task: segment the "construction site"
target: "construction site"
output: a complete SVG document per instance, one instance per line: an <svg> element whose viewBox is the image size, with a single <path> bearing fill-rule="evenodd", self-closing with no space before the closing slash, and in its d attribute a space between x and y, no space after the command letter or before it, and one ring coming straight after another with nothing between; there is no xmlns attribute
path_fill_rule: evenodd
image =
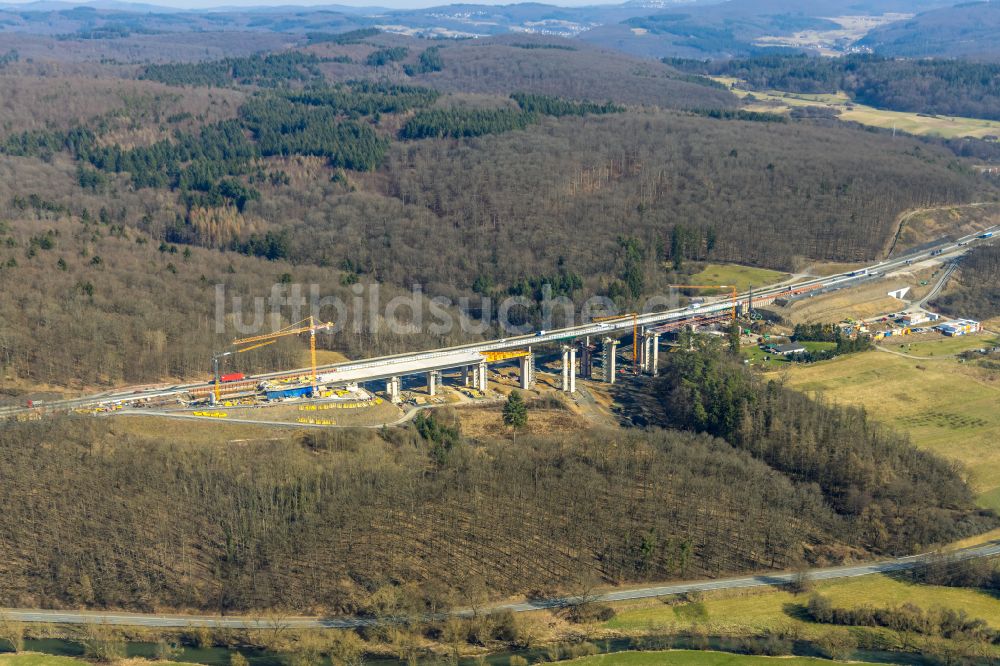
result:
<svg viewBox="0 0 1000 666"><path fill-rule="evenodd" d="M792 360L810 350L780 338L795 322L812 320L811 310L823 313L822 321L840 321L839 334L850 339L864 334L876 341L895 336L928 333L962 335L980 330L976 321L941 322L922 306L943 287L961 255L972 245L992 239L989 231L954 240L946 240L874 265L818 277L797 277L774 286L738 292L732 285L673 285L687 305L658 311L599 317L578 325L438 349L322 364L317 361L316 337L335 325L310 317L269 333L235 339L211 358L212 375L209 381L128 389L4 410L19 418L41 418L44 414L69 411L87 414L112 413L311 427L374 427L403 423L419 410L433 406L489 404L517 388L537 397L551 391L575 397L579 385L592 387L588 395L601 395L622 378L658 375L661 355L690 344L692 334L727 336L737 327L741 346L759 344L765 352ZM286 338L308 341L309 367L248 376L226 368L233 359ZM856 317L850 308L867 303Z"/></svg>

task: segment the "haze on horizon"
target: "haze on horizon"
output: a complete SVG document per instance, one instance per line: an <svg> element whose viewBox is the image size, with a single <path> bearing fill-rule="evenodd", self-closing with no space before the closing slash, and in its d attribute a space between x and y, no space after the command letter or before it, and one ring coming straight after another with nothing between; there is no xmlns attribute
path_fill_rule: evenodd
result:
<svg viewBox="0 0 1000 666"><path fill-rule="evenodd" d="M453 0L314 0L293 0L286 2L278 0L152 0L148 2L128 0L115 0L115 4L151 5L183 10L223 9L241 7L307 7L340 6L400 9L417 9L454 4L467 4ZM621 4L622 2L593 0L540 0L532 4L547 4L568 7ZM527 4L529 0L470 0L469 4L496 5ZM0 5L24 5L34 3L40 0L2 0ZM83 6L105 4L100 2L76 2L65 0L69 4Z"/></svg>

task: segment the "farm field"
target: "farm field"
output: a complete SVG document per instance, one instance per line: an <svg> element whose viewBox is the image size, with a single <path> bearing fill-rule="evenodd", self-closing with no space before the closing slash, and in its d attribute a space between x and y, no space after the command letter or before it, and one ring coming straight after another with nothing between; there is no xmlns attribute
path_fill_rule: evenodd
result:
<svg viewBox="0 0 1000 666"><path fill-rule="evenodd" d="M795 93L772 90L753 92L731 89L733 93L744 99L746 109L755 111L778 112L787 113L792 107L822 106L834 109L840 112L839 118L844 121L851 121L870 126L894 129L911 134L937 136L945 138L967 137L981 137L1000 134L1000 122L973 118L922 115L917 113L883 110L851 101L845 93L829 94L815 94ZM728 86L737 81L731 77L711 77Z"/></svg>
<svg viewBox="0 0 1000 666"><path fill-rule="evenodd" d="M801 619L797 611L799 607L805 605L811 593L797 594L781 589L774 588L762 591L744 591L722 592L706 596L702 601L671 605L663 600L646 600L616 604L617 616L604 624L606 628L629 632L650 631L659 627L681 630L699 625L710 634L733 634L757 632L770 629L799 629L805 638L815 637L831 628ZM963 609L971 617L983 619L992 627L1000 627L1000 600L987 593L976 590L915 584L883 575L876 575L814 584L815 591L829 598L834 606L852 608L867 605L894 607L908 602L926 609L937 607Z"/></svg>
<svg viewBox="0 0 1000 666"><path fill-rule="evenodd" d="M837 402L859 406L877 406L879 419L909 433L915 444L965 464L969 469L971 483L983 506L1000 509L1000 414L996 409L1000 396L1000 373L948 357L962 350L985 345L995 339L992 334L913 343L907 352L928 358L914 358L878 351L846 356L815 364L783 366L783 375L790 386L810 392L815 392ZM893 351L903 351L893 342Z"/></svg>

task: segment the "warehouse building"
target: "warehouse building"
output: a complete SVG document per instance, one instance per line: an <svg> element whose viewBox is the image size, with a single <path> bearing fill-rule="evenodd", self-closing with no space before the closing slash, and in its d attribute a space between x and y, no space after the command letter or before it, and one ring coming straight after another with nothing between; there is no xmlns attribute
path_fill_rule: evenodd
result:
<svg viewBox="0 0 1000 666"><path fill-rule="evenodd" d="M973 320L963 319L943 323L936 328L946 336L958 336L965 335L982 331L982 327L981 323Z"/></svg>

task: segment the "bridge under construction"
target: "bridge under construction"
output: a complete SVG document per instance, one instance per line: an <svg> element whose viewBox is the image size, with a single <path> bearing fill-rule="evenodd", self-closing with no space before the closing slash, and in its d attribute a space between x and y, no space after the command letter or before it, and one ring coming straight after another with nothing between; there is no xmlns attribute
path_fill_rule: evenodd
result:
<svg viewBox="0 0 1000 666"><path fill-rule="evenodd" d="M624 339L630 339L632 371L656 375L662 336L686 329L724 325L778 299L792 300L853 286L924 260L947 261L981 243L990 242L999 226L955 240L946 240L862 269L741 293L734 291L700 304L649 313L631 313L559 329L439 349L317 366L313 352L311 367L246 377L240 375L238 381L220 383L218 369L214 381L164 386L121 389L92 396L55 401L41 405L0 409L0 416L49 413L107 406L140 406L155 401L191 399L211 401L251 392L267 391L269 397L280 400L284 397L319 397L321 389L354 388L383 382L386 400L400 402L403 377L424 377L427 395L435 396L446 372L460 374L462 384L486 394L490 364L518 362L520 385L525 390L535 383L537 354L557 352L562 373L558 388L567 393L575 393L578 376L613 384L620 373L617 349ZM330 325L309 320L275 333L234 341L234 349L217 356L229 355L262 346L283 335L306 333L314 340L316 331ZM703 288L699 285L684 288Z"/></svg>

